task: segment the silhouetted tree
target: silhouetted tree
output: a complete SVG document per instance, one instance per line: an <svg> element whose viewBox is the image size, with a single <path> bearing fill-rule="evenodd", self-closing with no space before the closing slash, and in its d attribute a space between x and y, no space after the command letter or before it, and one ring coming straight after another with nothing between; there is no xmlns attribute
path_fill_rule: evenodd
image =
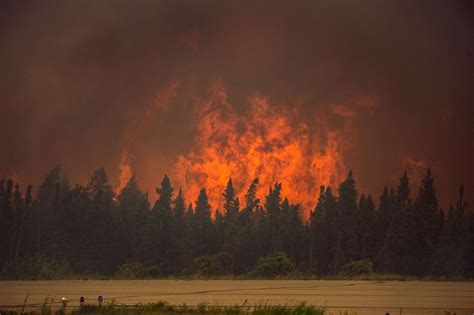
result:
<svg viewBox="0 0 474 315"><path fill-rule="evenodd" d="M283 251L287 253L288 255L297 265L303 263L304 254L304 250L302 250L305 240L305 230L302 217L298 205L290 204L288 198L285 198L282 204L282 220L281 218L282 247Z"/></svg>
<svg viewBox="0 0 474 315"><path fill-rule="evenodd" d="M392 222L387 233L383 250L380 254L379 266L379 271L391 272L395 272L404 274L408 274L414 271L415 265L415 250L414 241L416 234L416 223L411 202L409 198L410 190L406 171L400 179L397 189L393 205L389 205L393 208Z"/></svg>
<svg viewBox="0 0 474 315"><path fill-rule="evenodd" d="M474 213L472 210L466 213L464 221L465 221L466 234L466 246L463 258L464 258L463 265L463 273L465 277L472 279L474 276Z"/></svg>
<svg viewBox="0 0 474 315"><path fill-rule="evenodd" d="M359 203L358 210L356 216L356 229L357 237L359 253L357 255L359 259L373 259L375 254L373 250L375 246L375 235L374 231L375 225L375 207L371 195L367 195L367 199L363 193L359 199Z"/></svg>
<svg viewBox="0 0 474 315"><path fill-rule="evenodd" d="M248 272L252 268L260 254L258 247L259 242L257 240L258 237L256 225L256 217L255 212L259 205L260 200L256 196L258 185L258 179L256 178L251 183L245 196L245 207L238 213L237 230L237 237L239 244L237 251L234 257L235 262L234 267L234 272L241 273Z"/></svg>
<svg viewBox="0 0 474 315"><path fill-rule="evenodd" d="M10 252L12 233L13 212L12 208L13 186L13 182L10 178L6 182L2 179L0 182L0 263L6 263L11 259Z"/></svg>
<svg viewBox="0 0 474 315"><path fill-rule="evenodd" d="M162 271L168 274L173 272L173 266L175 266L174 247L175 236L178 227L172 215L173 191L170 181L167 175L164 176L159 188L155 189L158 195L158 198L152 210L152 220L154 221L155 245L153 248L158 256L154 259L156 263L160 263Z"/></svg>
<svg viewBox="0 0 474 315"><path fill-rule="evenodd" d="M395 194L393 189L388 190L388 189L385 185L383 192L380 197L380 201L375 221L375 240L376 238L375 251L376 255L374 259L376 269L383 269L387 264L387 249L390 236L394 222L395 204Z"/></svg>
<svg viewBox="0 0 474 315"><path fill-rule="evenodd" d="M184 267L185 252L186 248L185 247L186 226L185 217L186 213L185 205L185 201L182 189L179 189L178 194L174 201L173 215L173 219L175 227L174 236L174 245L172 251L173 252L172 257L175 261L173 272L174 273L180 272Z"/></svg>
<svg viewBox="0 0 474 315"><path fill-rule="evenodd" d="M357 192L354 179L353 180L352 171L350 171L346 180L341 183L338 190L339 194L336 206L337 211L336 224L336 228L338 232L334 268L335 272L339 271L342 266L348 262L357 258L357 254L358 250L357 245L356 223L357 200Z"/></svg>
<svg viewBox="0 0 474 315"><path fill-rule="evenodd" d="M238 198L236 195L231 179L229 179L225 190L222 194L224 198L224 213L222 225L223 227L223 243L221 252L226 252L230 254L231 260L231 271L233 270L235 255L239 245L238 232L237 218L240 208L240 203Z"/></svg>
<svg viewBox="0 0 474 315"><path fill-rule="evenodd" d="M150 207L147 194L140 191L135 176L132 176L124 188L120 192L117 199L118 202L117 209L114 216L116 229L115 230L117 243L116 250L119 255L117 264L121 264L133 262L138 259L138 249L140 245L143 227L146 222Z"/></svg>
<svg viewBox="0 0 474 315"><path fill-rule="evenodd" d="M419 193L414 205L414 211L417 235L415 240L417 257L416 256L417 266L416 273L419 275L425 274L431 270L434 260L434 254L437 247L440 231L439 213L438 202L436 194L436 190L434 186L432 174L430 169L428 169L425 177L423 178Z"/></svg>
<svg viewBox="0 0 474 315"><path fill-rule="evenodd" d="M301 271L325 275L341 272L341 266L373 266L369 260L373 261L377 272L423 275L428 273L443 276L474 277L474 216L465 200L463 186L459 191L459 200L445 215L439 208L431 170L424 177L415 202L410 199L409 177L405 171L395 189L384 188L377 213L371 196L362 194L359 199L352 171L339 186L337 199L329 187L321 187L317 204L306 223L302 219L300 206L281 196L281 183L271 186L262 207L257 196L258 178L250 183L242 210L231 179L223 191L223 211L215 210L213 219L207 191L203 188L197 197L195 210L190 203L187 208L181 188L175 199L169 178L165 175L157 191L158 197L151 211L147 194L140 190L134 175L116 197L104 169L96 170L87 185L71 187L58 166L46 175L33 198L31 185L22 191L22 186L10 179L0 181L0 262L3 266L0 276L12 276L11 270L32 262L38 270L67 263L75 273L110 275L134 266L141 268L135 276L150 276L178 274L196 267L207 274L224 273L251 273L262 257L289 257Z"/></svg>
<svg viewBox="0 0 474 315"><path fill-rule="evenodd" d="M28 185L26 194L24 199L17 200L16 204L19 206L17 214L18 221L17 226L18 227L16 236L15 245L15 250L13 258L13 264L15 264L21 254L22 247L22 243L24 236L25 225L28 229L31 216L32 192L32 185ZM20 196L21 199L21 193Z"/></svg>
<svg viewBox="0 0 474 315"><path fill-rule="evenodd" d="M214 227L212 223L211 216L211 208L207 194L205 189L201 189L196 203L194 219L193 230L193 236L194 244L193 249L194 257L202 256L211 254L216 248L217 244L214 231Z"/></svg>
<svg viewBox="0 0 474 315"><path fill-rule="evenodd" d="M60 175L61 167L57 166L47 174L43 182L38 188L36 201L33 207L33 211L35 218L35 223L36 235L35 239L36 247L36 252L48 256L55 257L60 249L60 242L62 241L59 237L63 236L61 222L58 220L61 209L61 189L60 185L61 179Z"/></svg>
<svg viewBox="0 0 474 315"><path fill-rule="evenodd" d="M105 274L112 274L115 269L114 262L117 261L117 255L112 244L114 240L114 229L112 217L112 213L114 209L114 192L108 181L108 177L104 168L96 170L90 180L87 188L90 198L89 212L86 218L86 231L87 237L85 241L89 250L90 266L99 272Z"/></svg>
<svg viewBox="0 0 474 315"><path fill-rule="evenodd" d="M281 249L281 238L280 223L282 211L281 208L281 183L276 183L272 189L270 186L269 193L266 197L265 204L265 208L267 216L267 225L266 230L269 234L268 247L270 253Z"/></svg>
<svg viewBox="0 0 474 315"><path fill-rule="evenodd" d="M451 206L448 213L446 221L442 229L439 245L436 252L435 264L434 269L434 273L439 275L462 276L464 273L465 263L464 265L465 254L469 246L468 242L469 226L469 222L467 213L468 205L463 199L464 195L464 189L462 185L459 190L459 199L455 208Z"/></svg>

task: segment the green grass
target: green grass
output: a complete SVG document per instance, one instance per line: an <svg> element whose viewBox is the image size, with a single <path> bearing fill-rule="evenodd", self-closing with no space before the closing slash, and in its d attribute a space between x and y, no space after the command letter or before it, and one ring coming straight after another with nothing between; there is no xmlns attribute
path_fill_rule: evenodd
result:
<svg viewBox="0 0 474 315"><path fill-rule="evenodd" d="M72 312L73 315L88 314L175 314L194 314L217 315L221 314L232 315L246 314L253 315L324 315L324 309L302 303L294 306L266 305L258 305L252 306L248 305L220 306L209 305L208 303L201 303L195 307L190 307L185 304L178 306L173 306L165 302L161 302L150 304L141 304L130 307L130 306L111 305L103 307L93 306L87 306Z"/></svg>
<svg viewBox="0 0 474 315"><path fill-rule="evenodd" d="M172 305L166 302L158 302L154 303L129 305L122 305L113 303L102 306L86 305L81 308L72 309L71 315L81 315L104 314L108 315L131 314L158 315L188 314L203 315L245 315L323 315L325 309L301 303L293 306L283 305L269 305L265 304L253 305L248 305L245 303L241 305L225 306L210 305L209 303L200 303L199 305L192 307L185 304L177 306ZM47 304L35 310L24 312L13 310L0 310L0 314L10 315L29 314L54 315L61 315L69 312L62 309L55 311L48 305Z"/></svg>

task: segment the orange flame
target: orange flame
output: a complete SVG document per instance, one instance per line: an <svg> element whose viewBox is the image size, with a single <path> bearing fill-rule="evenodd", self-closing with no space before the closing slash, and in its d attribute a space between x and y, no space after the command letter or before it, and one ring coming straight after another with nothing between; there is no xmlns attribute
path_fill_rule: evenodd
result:
<svg viewBox="0 0 474 315"><path fill-rule="evenodd" d="M314 130L316 125L325 128L324 123L315 119L309 123L305 122L296 122L296 111L270 105L269 100L259 95L249 99L249 110L238 114L227 101L227 92L219 83L213 87L211 99L201 104L196 146L189 154L179 156L176 166L176 174L185 191L187 201L195 200L201 188L205 187L213 208L222 206L222 193L229 178L232 178L236 191L241 199L244 195L248 186L254 178L259 178L259 188L257 195L262 201L270 186L278 181L282 183L282 193L292 202L301 204L304 216L308 217L309 212L314 206L317 200L320 185L335 185L343 179L346 170L343 160L343 142L339 131L328 131L326 137L322 137Z"/></svg>
<svg viewBox="0 0 474 315"><path fill-rule="evenodd" d="M127 151L122 149L121 153L121 157L118 168L120 169L119 185L116 187L115 192L117 196L121 191L127 184L132 176L132 172L129 155Z"/></svg>

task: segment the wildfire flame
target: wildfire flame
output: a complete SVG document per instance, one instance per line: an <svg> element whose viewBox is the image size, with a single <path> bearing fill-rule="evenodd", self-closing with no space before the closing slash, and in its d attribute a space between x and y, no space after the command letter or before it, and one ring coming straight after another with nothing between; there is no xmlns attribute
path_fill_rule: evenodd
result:
<svg viewBox="0 0 474 315"><path fill-rule="evenodd" d="M121 154L121 158L118 167L120 172L119 183L115 190L116 195L118 195L121 191L127 184L132 176L132 172L129 155L127 151L124 149L122 149Z"/></svg>
<svg viewBox="0 0 474 315"><path fill-rule="evenodd" d="M211 85L208 97L203 100L195 96L186 98L192 100L189 112L196 120L197 128L193 147L185 154L179 155L175 165L174 173L169 174L177 187L182 186L187 202L195 201L201 188L206 188L213 211L222 207L223 200L222 194L228 181L231 177L237 194L242 201L251 181L255 178L259 179L258 197L263 201L268 189L277 182L282 182L282 194L289 198L291 202L300 204L305 219L314 207L318 197L320 185L336 186L344 179L347 171L343 161L344 152L348 148L347 137L350 128L330 130L323 116L314 114L303 117L297 110L298 106L284 106L272 103L269 99L258 94L250 98L247 105L240 108L229 103L227 92L220 80ZM122 150L119 164L120 176L119 184L115 190L117 194L123 189L132 176L130 157L131 144L139 137L138 133L148 130L144 126L149 124L156 115L165 115L178 93L185 93L180 81L173 81L162 89L148 106L137 112L122 140ZM372 103L370 99L352 107L334 105L330 107L333 113L350 121L359 107L372 108ZM157 185L161 179L155 178L152 185Z"/></svg>
<svg viewBox="0 0 474 315"><path fill-rule="evenodd" d="M268 192L269 187L278 181L282 183L282 193L292 202L301 204L305 218L314 206L318 196L320 185L335 185L343 179L346 169L343 160L343 143L340 132L328 131L322 137L310 123L295 119L296 112L287 108L271 106L269 100L261 96L255 96L249 100L248 110L242 113L237 113L232 105L228 103L227 92L220 84L213 87L210 99L200 104L198 128L195 148L186 155L179 156L176 166L176 177L183 186L187 200L191 201L195 200L201 188L206 188L211 204L214 208L222 206L222 193L228 180L232 178L237 193L242 199L250 182L255 178L259 179L258 197L262 199ZM324 124L315 118L311 123L316 124Z"/></svg>

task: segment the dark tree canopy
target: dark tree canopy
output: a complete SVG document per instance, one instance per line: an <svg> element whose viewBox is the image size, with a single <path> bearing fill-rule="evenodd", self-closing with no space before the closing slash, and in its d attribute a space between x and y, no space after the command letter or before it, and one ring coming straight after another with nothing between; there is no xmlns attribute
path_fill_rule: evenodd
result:
<svg viewBox="0 0 474 315"><path fill-rule="evenodd" d="M358 193L355 180L351 171L334 194L331 187L320 186L319 196L315 196L316 205L306 222L302 216L300 205L292 203L282 192L282 184L278 182L269 187L262 206L257 196L258 179L249 179L249 189L243 197L242 209L231 178L222 192L223 209L212 210L205 188L201 189L193 207L192 202L187 205L182 188L175 191L166 175L156 190L157 198L153 208L133 175L117 196L110 185L106 171L102 168L95 171L86 186L77 185L72 188L57 166L48 174L35 192L31 185L25 187L11 179L0 179L0 263L3 267L1 276L6 278L51 277L51 273L44 273L48 265L54 274L98 274L146 277L155 277L194 272L201 275L229 274L272 275L280 270L320 275L331 275L352 270L359 266L371 266L362 270L423 276L427 274L454 277L474 277L474 215L464 197L464 186L459 187L459 199L445 212L440 210L433 175L428 169L417 194L412 201L409 176L404 172L395 188L384 187L377 206L370 194Z"/></svg>

